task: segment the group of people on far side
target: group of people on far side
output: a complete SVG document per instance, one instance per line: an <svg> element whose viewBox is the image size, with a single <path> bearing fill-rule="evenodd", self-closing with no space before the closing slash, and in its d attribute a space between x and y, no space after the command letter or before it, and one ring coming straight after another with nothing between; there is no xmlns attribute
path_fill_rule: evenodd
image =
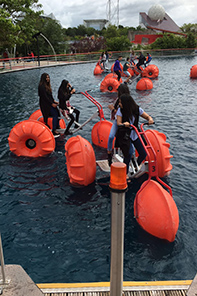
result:
<svg viewBox="0 0 197 296"><path fill-rule="evenodd" d="M117 74L118 78L116 79L120 82L121 74L123 71L127 78L125 82L126 83L128 83L132 77L128 70L129 68L133 68L137 67L138 71L140 72L142 71L140 67L144 64L145 68L152 59L151 55L148 52L146 59L145 56L141 53L143 52L139 52L139 57L135 56L135 54L133 50L130 55L130 57L127 57L122 70L120 62L122 61L122 56L119 56L116 60L115 62L113 71ZM138 62L136 64L135 61L137 58Z"/></svg>
<svg viewBox="0 0 197 296"><path fill-rule="evenodd" d="M52 123L52 131L54 135L59 135L58 129L60 129L59 123L60 111L66 119L70 121L66 129L64 134L69 135L73 133L69 130L74 121L78 124L80 111L72 106L71 105L69 100L71 96L75 93L75 90L67 80L62 80L61 84L58 90L58 96L59 102L55 100L53 96L52 91L49 74L43 73L41 76L38 88L39 101L40 107L44 120L45 124L50 128L48 124L48 118L51 117L53 118ZM76 123L74 127L79 127ZM72 114L75 113L76 117Z"/></svg>

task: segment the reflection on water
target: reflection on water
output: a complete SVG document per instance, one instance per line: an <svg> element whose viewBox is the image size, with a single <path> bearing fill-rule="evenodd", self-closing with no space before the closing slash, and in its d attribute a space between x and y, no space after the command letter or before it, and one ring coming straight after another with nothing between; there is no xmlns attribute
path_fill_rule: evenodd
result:
<svg viewBox="0 0 197 296"><path fill-rule="evenodd" d="M2 235L5 259L5 264L21 264L35 282L76 282L109 281L110 255L110 208L109 175L97 169L95 182L85 188L78 188L70 186L65 163L65 140L62 136L56 140L56 150L49 156L37 159L19 158L10 153L7 140L11 128L20 121L27 119L39 107L37 91L40 75L44 72L49 73L55 99L62 79L68 79L78 92L89 90L91 95L101 103L104 109L105 119L111 118L107 105L114 102L117 94L106 94L100 92L99 85L105 75L93 76L94 64L90 63L84 65L62 66L0 75L1 87L0 91L2 119L0 123L0 176L1 180L0 189L0 228ZM126 195L125 230L124 280L129 281L191 279L195 276L197 261L196 247L197 243L196 227L197 219L196 166L196 106L197 80L190 80L189 75L191 66L197 63L197 57L187 58L156 58L151 61L159 67L159 77L153 81L153 89L147 92L136 91L136 81L129 86L132 95L138 104L155 119L154 128L165 134L170 145L170 154L174 155L171 161L173 168L169 177L165 180L172 188L173 196L178 208L180 216L180 225L175 242L170 244L153 237L142 230L133 217L133 204L135 196L143 180L135 180L130 184ZM98 109L86 98L79 94L72 96L71 103L80 110L80 123L86 120ZM91 123L87 124L79 134L91 142L91 129L98 119L94 119ZM106 150L93 145L97 160L106 158Z"/></svg>

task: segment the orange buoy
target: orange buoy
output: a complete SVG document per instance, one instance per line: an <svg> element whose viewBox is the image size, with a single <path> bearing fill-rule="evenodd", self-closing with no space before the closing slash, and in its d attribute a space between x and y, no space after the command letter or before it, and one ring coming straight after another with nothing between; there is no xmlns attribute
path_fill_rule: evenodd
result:
<svg viewBox="0 0 197 296"><path fill-rule="evenodd" d="M159 70L157 66L152 64L150 65L149 65L144 69L143 70L142 75L141 73L142 77L154 78L158 77L159 73Z"/></svg>
<svg viewBox="0 0 197 296"><path fill-rule="evenodd" d="M96 66L94 70L94 75L98 75L103 73L102 72L105 70L103 69L102 69L99 63L99 61L96 65Z"/></svg>
<svg viewBox="0 0 197 296"><path fill-rule="evenodd" d="M190 70L190 78L197 78L197 65L193 65L191 69Z"/></svg>
<svg viewBox="0 0 197 296"><path fill-rule="evenodd" d="M90 143L85 139L78 135L78 136L70 138L66 143L65 146L65 154L66 158L67 170L70 181L71 184L76 185L86 186L94 182L96 174L96 160L94 151Z"/></svg>
<svg viewBox="0 0 197 296"><path fill-rule="evenodd" d="M106 75L102 82L101 81L100 87L100 91L103 92L117 92L117 90L119 86L122 82L122 80L121 78L119 82L117 79L117 75L114 75L113 73L109 73L111 74Z"/></svg>
<svg viewBox="0 0 197 296"><path fill-rule="evenodd" d="M136 89L139 90L149 90L153 88L153 84L151 80L148 78L143 78L139 80L136 86Z"/></svg>
<svg viewBox="0 0 197 296"><path fill-rule="evenodd" d="M30 115L29 119L38 120L43 123L44 123L44 121L41 110L39 109L37 110ZM59 124L61 129L65 129L66 127L66 125L64 120L63 118L59 120ZM50 117L48 119L48 124L52 130L52 123L53 119L54 118Z"/></svg>
<svg viewBox="0 0 197 296"><path fill-rule="evenodd" d="M91 132L92 142L95 145L100 147L105 148L107 149L108 141L109 136L112 125L112 122L105 120L100 120L100 121L96 123L93 127Z"/></svg>
<svg viewBox="0 0 197 296"><path fill-rule="evenodd" d="M172 166L170 162L170 159L174 156L170 155L169 149L170 145L170 144L166 142L166 138L165 134L161 133L156 130L146 130L145 133L151 144L156 154L158 169L158 176L161 178L169 174L172 168ZM154 159L153 155L151 155L151 151L149 151L150 153L150 161Z"/></svg>
<svg viewBox="0 0 197 296"><path fill-rule="evenodd" d="M20 122L13 127L9 135L8 140L11 153L12 152L18 156L22 156L35 157L44 156L54 151L55 147L55 140L53 135L49 128L44 124L38 121L34 120L26 120L21 122Z"/></svg>
<svg viewBox="0 0 197 296"><path fill-rule="evenodd" d="M30 115L29 119L35 120L39 120L42 116L43 118L41 110L39 109L37 110Z"/></svg>
<svg viewBox="0 0 197 296"><path fill-rule="evenodd" d="M132 68L128 68L128 72L129 72L131 76L134 76L135 74L134 70Z"/></svg>
<svg viewBox="0 0 197 296"><path fill-rule="evenodd" d="M171 195L157 182L153 180L150 180L147 185L141 184L145 187L137 193L134 202L134 214L139 225L146 231L152 235L162 239L168 240L169 242L173 242L177 233L179 225L179 215L177 207Z"/></svg>

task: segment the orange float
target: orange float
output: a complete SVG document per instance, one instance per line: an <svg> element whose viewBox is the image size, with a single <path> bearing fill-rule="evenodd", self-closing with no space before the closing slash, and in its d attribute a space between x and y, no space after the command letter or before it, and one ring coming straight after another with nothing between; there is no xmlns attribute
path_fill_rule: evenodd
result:
<svg viewBox="0 0 197 296"><path fill-rule="evenodd" d="M193 65L191 69L190 70L190 78L197 78L197 65Z"/></svg>
<svg viewBox="0 0 197 296"><path fill-rule="evenodd" d="M139 190L139 193L137 193L134 203L134 214L139 225L146 231L152 235L157 237L161 239L164 239L170 242L174 242L179 225L179 216L177 207L171 195L157 182L151 179L146 185L142 184L143 189Z"/></svg>
<svg viewBox="0 0 197 296"><path fill-rule="evenodd" d="M135 74L134 70L132 68L128 68L128 72L129 72L131 76L134 76Z"/></svg>
<svg viewBox="0 0 197 296"><path fill-rule="evenodd" d="M93 127L91 132L92 142L94 145L104 148L106 148L107 150L108 140L111 128L113 124L112 122L105 120L100 120L100 121L96 123Z"/></svg>
<svg viewBox="0 0 197 296"><path fill-rule="evenodd" d="M55 140L53 135L49 128L44 124L38 121L32 120L27 120L20 122L13 127L9 135L8 140L11 153L12 152L18 156L37 157L44 156L54 151L55 147Z"/></svg>
<svg viewBox="0 0 197 296"><path fill-rule="evenodd" d="M141 76L143 77L154 78L158 77L159 73L159 70L157 66L152 64L150 65L148 65L145 69L144 68L142 73Z"/></svg>
<svg viewBox="0 0 197 296"><path fill-rule="evenodd" d="M99 63L99 61L96 65L96 66L94 70L94 75L98 75L103 73L102 72L105 70L103 69L102 69Z"/></svg>
<svg viewBox="0 0 197 296"><path fill-rule="evenodd" d="M29 119L37 120L43 123L44 123L44 121L41 110L39 109L37 110L30 115ZM64 120L63 118L59 120L59 124L61 129L65 129L66 127L66 125ZM48 124L52 130L52 123L53 119L54 118L50 117L48 119Z"/></svg>
<svg viewBox="0 0 197 296"><path fill-rule="evenodd" d="M136 86L136 89L139 90L149 90L153 88L153 84L151 80L148 78L143 78L139 80Z"/></svg>
<svg viewBox="0 0 197 296"><path fill-rule="evenodd" d="M146 130L145 133L151 144L156 154L158 169L158 176L161 178L169 174L169 173L172 169L172 164L171 166L170 159L174 156L170 155L169 149L170 145L170 144L166 142L166 138L165 134L162 133L157 131L158 130ZM150 155L150 160L151 162L154 158L154 157L151 152L152 151L149 151Z"/></svg>
<svg viewBox="0 0 197 296"><path fill-rule="evenodd" d="M70 138L66 143L65 146L65 154L66 158L67 170L70 181L71 184L75 185L86 186L94 182L96 174L96 160L95 156L94 151L90 143L85 139L78 135L78 136Z"/></svg>
<svg viewBox="0 0 197 296"><path fill-rule="evenodd" d="M119 86L122 82L122 80L121 78L119 82L117 79L117 75L114 75L113 73L109 73L111 74L106 75L102 82L101 81L100 87L100 91L103 92L117 92L117 90Z"/></svg>

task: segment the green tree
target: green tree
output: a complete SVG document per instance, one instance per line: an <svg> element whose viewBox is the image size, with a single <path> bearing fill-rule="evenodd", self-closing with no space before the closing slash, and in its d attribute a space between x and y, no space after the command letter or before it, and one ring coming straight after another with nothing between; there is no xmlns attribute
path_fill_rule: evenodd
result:
<svg viewBox="0 0 197 296"><path fill-rule="evenodd" d="M195 48L197 45L197 40L195 36L192 32L189 32L187 35L185 42L187 48Z"/></svg>
<svg viewBox="0 0 197 296"><path fill-rule="evenodd" d="M102 30L101 33L106 39L108 38L117 37L119 36L118 33L117 27L114 25L109 25L107 28L107 29Z"/></svg>
<svg viewBox="0 0 197 296"><path fill-rule="evenodd" d="M181 28L181 29L184 33L188 33L191 32L197 35L197 24L193 24L189 23L190 24L184 24Z"/></svg>
<svg viewBox="0 0 197 296"><path fill-rule="evenodd" d="M164 33L163 37L157 38L155 42L150 45L150 48L153 49L163 49L180 48L184 48L186 46L185 43L185 37L173 34Z"/></svg>
<svg viewBox="0 0 197 296"><path fill-rule="evenodd" d="M0 0L0 45L1 49L7 47L12 47L16 44L21 44L28 41L35 32L35 26L38 18L42 11L40 11L41 5L37 4L39 0L19 0L21 1L15 0Z"/></svg>
<svg viewBox="0 0 197 296"><path fill-rule="evenodd" d="M108 38L107 41L107 46L108 50L114 51L118 51L129 50L131 45L131 44L127 36L122 36L120 37Z"/></svg>

